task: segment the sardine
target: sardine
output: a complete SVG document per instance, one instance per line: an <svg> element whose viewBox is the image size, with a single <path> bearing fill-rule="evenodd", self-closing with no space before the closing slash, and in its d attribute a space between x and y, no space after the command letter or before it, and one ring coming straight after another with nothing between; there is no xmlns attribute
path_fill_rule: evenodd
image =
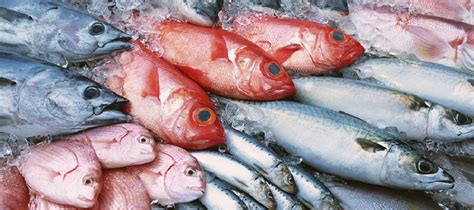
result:
<svg viewBox="0 0 474 210"><path fill-rule="evenodd" d="M268 209L262 205L257 201L250 196L245 193L241 191L236 189L232 189L231 191L236 195L237 195L242 202L246 205L248 209L255 210L263 210Z"/></svg>
<svg viewBox="0 0 474 210"><path fill-rule="evenodd" d="M228 184L221 180L211 174L206 173L206 191L203 196L199 199L206 207L207 209L216 210L226 209L233 210L244 210L248 209L246 205L240 200L238 196L233 193L229 188L229 184Z"/></svg>
<svg viewBox="0 0 474 210"><path fill-rule="evenodd" d="M276 210L289 210L287 209L294 210L301 210L305 209L304 205L287 193L283 191L276 186L271 183L267 182L268 187L271 191L275 201L276 206Z"/></svg>

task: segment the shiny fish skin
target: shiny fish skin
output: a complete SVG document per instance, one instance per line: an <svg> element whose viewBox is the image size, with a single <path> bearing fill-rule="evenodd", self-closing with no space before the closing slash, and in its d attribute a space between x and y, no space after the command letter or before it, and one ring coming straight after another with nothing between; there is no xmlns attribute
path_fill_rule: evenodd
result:
<svg viewBox="0 0 474 210"><path fill-rule="evenodd" d="M181 0L161 0L155 2L159 7L166 8L179 17L181 17L191 23L203 26L212 26L218 22L218 13L220 9L220 1L216 0L195 0L191 1Z"/></svg>
<svg viewBox="0 0 474 210"><path fill-rule="evenodd" d="M86 129L109 124L123 122L131 118L118 110L127 100L102 87L98 84L84 77L70 71L65 71L58 67L47 65L31 59L12 54L0 53L0 132L8 133L23 137L54 135L74 133Z"/></svg>
<svg viewBox="0 0 474 210"><path fill-rule="evenodd" d="M312 209L340 209L339 202L331 193L329 189L320 181L316 179L316 177L305 171L301 167L293 165L288 165L288 168L292 174L294 178L298 191L295 197L300 200L307 208Z"/></svg>
<svg viewBox="0 0 474 210"><path fill-rule="evenodd" d="M241 163L229 155L210 151L196 151L191 153L199 162L205 170L215 174L217 177L243 191L246 192L259 202L269 209L273 209L275 204L270 190L266 184L264 178L247 166Z"/></svg>
<svg viewBox="0 0 474 210"><path fill-rule="evenodd" d="M287 209L294 210L301 210L305 209L304 205L287 193L283 191L276 186L271 183L267 182L268 187L271 191L275 201L276 206L276 210L289 210Z"/></svg>
<svg viewBox="0 0 474 210"><path fill-rule="evenodd" d="M27 186L22 176L17 168L13 166L9 166L1 164L0 165L0 209L23 210L28 209L29 198L29 194Z"/></svg>
<svg viewBox="0 0 474 210"><path fill-rule="evenodd" d="M469 116L474 117L474 109L471 108L474 106L474 76L460 72L453 68L431 63L394 59L385 58L381 59L373 59L362 62L347 68L343 73L344 77L371 81L389 88L403 92L416 95L422 98L455 110Z"/></svg>
<svg viewBox="0 0 474 210"><path fill-rule="evenodd" d="M392 128L396 128L406 139L413 140L423 141L427 139L446 141L460 141L472 138L474 137L474 123L468 121L468 117L435 104L427 106L423 100L413 95L406 94L366 82L339 78L320 77L309 77L305 78L293 79L298 91L295 95L295 99L303 103L346 113L363 120L381 129ZM467 122L461 122L457 120L465 118Z"/></svg>
<svg viewBox="0 0 474 210"><path fill-rule="evenodd" d="M32 194L30 200L29 206L29 210L78 210L78 208L71 206L70 206L59 204L49 201L42 197L34 194Z"/></svg>
<svg viewBox="0 0 474 210"><path fill-rule="evenodd" d="M211 174L207 173L206 176L206 191L203 196L199 199L206 207L207 209L216 210L222 210L226 209L233 210L248 210L247 206L241 201L237 195L236 195L230 190L231 186L223 181L215 177Z"/></svg>
<svg viewBox="0 0 474 210"><path fill-rule="evenodd" d="M373 184L407 189L428 190L446 189L453 187L451 176L405 144L396 139L392 136L356 118L329 110L299 103L282 101L274 102L248 102L218 98L230 108L235 107L238 113L243 115L252 122L256 122L274 136L276 143L292 154L302 157L304 162L321 171L343 177Z"/></svg>
<svg viewBox="0 0 474 210"><path fill-rule="evenodd" d="M250 196L245 193L235 189L230 190L237 196L238 196L241 201L246 205L248 209L253 210L263 210L268 209L262 205L257 201Z"/></svg>
<svg viewBox="0 0 474 210"><path fill-rule="evenodd" d="M208 209L204 206L198 201L199 200L195 201L187 203L180 203L175 205L175 209L178 210L204 210Z"/></svg>
<svg viewBox="0 0 474 210"><path fill-rule="evenodd" d="M289 193L295 193L296 190L292 176L288 169L281 159L277 155L277 154L254 138L246 134L228 127L229 128L225 128L225 136L226 140L225 143L230 154L243 163L251 167L263 176L283 190Z"/></svg>

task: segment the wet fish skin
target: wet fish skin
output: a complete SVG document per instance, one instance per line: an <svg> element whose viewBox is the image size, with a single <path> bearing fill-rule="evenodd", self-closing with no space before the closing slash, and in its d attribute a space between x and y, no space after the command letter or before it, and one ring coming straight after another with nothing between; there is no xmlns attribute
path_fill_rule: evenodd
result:
<svg viewBox="0 0 474 210"><path fill-rule="evenodd" d="M300 167L295 165L287 165L294 178L298 191L296 194L296 198L309 209L341 209L339 202L332 194L328 188L320 181L315 177Z"/></svg>
<svg viewBox="0 0 474 210"><path fill-rule="evenodd" d="M425 99L452 109L474 118L474 112L472 108L474 104L474 96L473 92L474 88L472 81L474 81L474 76L452 68L437 64L431 63L385 58L379 59L371 59L346 68L343 73L344 77L354 79L370 81L389 88L406 93L413 94Z"/></svg>
<svg viewBox="0 0 474 210"><path fill-rule="evenodd" d="M0 132L8 133L23 137L54 135L73 133L86 129L109 124L122 122L130 120L130 117L117 110L128 101L89 79L72 72L66 71L58 67L47 65L28 58L15 55L1 53L0 58Z"/></svg>
<svg viewBox="0 0 474 210"><path fill-rule="evenodd" d="M3 20L0 24L4 30L0 34L0 49L3 51L8 51L24 55L53 63L57 65L64 66L70 63L92 59L114 51L124 49L132 46L128 41L131 37L107 23L91 15L74 8L49 0L20 0L18 1L4 1L0 2L2 9L0 16ZM46 42L43 40L51 40Z"/></svg>
<svg viewBox="0 0 474 210"><path fill-rule="evenodd" d="M250 196L245 193L240 191L236 189L231 189L232 192L246 205L248 209L257 210L263 210L268 209L262 205Z"/></svg>
<svg viewBox="0 0 474 210"><path fill-rule="evenodd" d="M17 167L13 166L8 166L1 163L0 170L0 209L15 209L24 210L28 209L29 198L29 194L27 186L24 180Z"/></svg>
<svg viewBox="0 0 474 210"><path fill-rule="evenodd" d="M254 138L246 134L233 129L228 126L225 130L225 137L226 139L225 143L230 154L243 163L251 167L263 176L283 190L289 193L295 193L296 190L293 179L290 172L284 163L277 155L277 154Z"/></svg>
<svg viewBox="0 0 474 210"><path fill-rule="evenodd" d="M207 208L200 203L202 202L196 201L192 201L194 202L184 203L180 203L175 205L175 209L180 210L206 210Z"/></svg>
<svg viewBox="0 0 474 210"><path fill-rule="evenodd" d="M227 183L208 173L206 173L206 191L203 196L199 199L206 207L208 209L239 209L241 210L248 209L244 202L240 200L238 196L234 194L231 190L232 187Z"/></svg>
<svg viewBox="0 0 474 210"><path fill-rule="evenodd" d="M215 0L197 0L193 1L177 0L157 0L156 5L160 7L169 9L172 13L176 13L177 17L182 17L189 22L199 25L204 26L211 26L215 25L218 21L218 13L223 5L220 5L221 1Z"/></svg>
<svg viewBox="0 0 474 210"><path fill-rule="evenodd" d="M102 186L102 175L100 163L92 147L81 142L61 141L56 141L49 144L39 145L33 146L29 152L21 156L19 169L31 191L36 194L56 203L84 208L90 208L95 204Z"/></svg>
<svg viewBox="0 0 474 210"><path fill-rule="evenodd" d="M31 196L29 206L29 210L76 210L80 209L72 206L71 206L59 204L49 201L44 198L43 198L40 196L34 194L32 195Z"/></svg>
<svg viewBox="0 0 474 210"><path fill-rule="evenodd" d="M264 178L247 166L241 163L229 155L217 152L209 151L193 151L191 153L199 162L205 170L215 174L218 178L247 193L260 203L269 209L273 209L275 204L270 190L265 182Z"/></svg>
<svg viewBox="0 0 474 210"><path fill-rule="evenodd" d="M304 205L287 193L283 191L276 186L271 183L267 182L267 184L269 187L275 200L276 208L276 210L286 210L288 209L301 210L305 209Z"/></svg>
<svg viewBox="0 0 474 210"><path fill-rule="evenodd" d="M220 102L226 104L228 109L235 108L238 115L242 115L247 119L246 123L258 122L260 129L266 132L271 132L277 144L281 146L288 152L302 157L304 162L318 170L343 177L368 183L398 188L418 190L436 190L452 188L453 178L443 170L394 137L356 118L329 110L312 106L287 101L269 102L249 102L219 98ZM228 116L222 115L225 122Z"/></svg>

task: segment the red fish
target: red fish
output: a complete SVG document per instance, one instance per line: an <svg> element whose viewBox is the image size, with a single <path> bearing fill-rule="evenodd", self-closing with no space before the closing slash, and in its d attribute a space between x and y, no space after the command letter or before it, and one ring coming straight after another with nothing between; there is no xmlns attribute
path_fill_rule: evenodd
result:
<svg viewBox="0 0 474 210"><path fill-rule="evenodd" d="M5 166L0 166L0 209L15 210L24 210L28 209L29 196L27 187L25 181L16 167L12 166Z"/></svg>
<svg viewBox="0 0 474 210"><path fill-rule="evenodd" d="M165 21L166 22L156 23L155 28L156 33L149 36L147 44L151 45L155 49L161 49L157 53L166 60L175 65L183 72L205 89L213 93L220 95L239 99L256 100L273 100L285 98L295 93L295 88L291 79L283 67L263 50L251 42L233 33L220 29L197 26L191 24Z"/></svg>
<svg viewBox="0 0 474 210"><path fill-rule="evenodd" d="M37 195L33 194L34 195L31 195L29 206L29 210L78 210L80 209L75 207L59 204L55 203L48 200Z"/></svg>
<svg viewBox="0 0 474 210"><path fill-rule="evenodd" d="M107 74L107 80L104 85L130 101L130 105L127 112L138 120L138 122L158 135L169 143L188 149L204 149L224 143L224 133L222 125L216 114L215 108L206 92L193 81L188 78L173 66L169 64L149 51L140 42L134 42L135 46L131 50L116 56L114 60L97 69L99 73Z"/></svg>
<svg viewBox="0 0 474 210"><path fill-rule="evenodd" d="M256 15L248 16L237 16L232 25L232 31L253 42L265 50L286 68L302 74L321 74L340 69L353 63L365 51L360 43L347 34L341 31L326 25L306 20L288 19L280 19L275 17Z"/></svg>

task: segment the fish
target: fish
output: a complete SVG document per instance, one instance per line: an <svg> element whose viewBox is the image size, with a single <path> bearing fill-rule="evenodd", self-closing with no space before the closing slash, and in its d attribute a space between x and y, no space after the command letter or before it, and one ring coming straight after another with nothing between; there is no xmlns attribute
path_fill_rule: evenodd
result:
<svg viewBox="0 0 474 210"><path fill-rule="evenodd" d="M242 121L251 124L258 122L258 130L267 133L271 136L275 143L283 148L289 153L301 157L305 163L319 171L362 182L396 188L416 190L437 190L453 188L453 178L445 171L407 145L390 134L354 117L326 109L289 101L255 102L234 100L222 98L218 98L219 102L225 104L223 112L227 109L235 109L235 115L241 115ZM228 122L228 116L222 115L223 122Z"/></svg>
<svg viewBox="0 0 474 210"><path fill-rule="evenodd" d="M331 73L349 65L356 61L365 50L363 46L356 40L342 31L326 25L307 20L289 19L283 19L271 16L257 15L238 15L232 23L230 30L258 45L273 57L287 69L303 75L318 75Z"/></svg>
<svg viewBox="0 0 474 210"><path fill-rule="evenodd" d="M274 59L258 46L247 40L235 34L222 29L201 27L186 23L181 23L169 21L155 22L149 23L154 25L154 33L148 36L146 44L152 49L157 49L156 54L177 67L186 75L192 79L207 91L219 95L234 98L250 100L275 100L285 98L293 94L295 90L290 77L282 66Z"/></svg>
<svg viewBox="0 0 474 210"><path fill-rule="evenodd" d="M131 120L130 116L124 114L120 110L127 100L96 83L76 73L54 66L49 65L24 57L7 53L0 53L0 132L8 133L25 138L36 136L51 136L74 133L85 129Z"/></svg>
<svg viewBox="0 0 474 210"><path fill-rule="evenodd" d="M17 167L13 166L9 166L1 163L0 170L0 209L10 209L27 210L29 201L29 194L27 186L24 180Z"/></svg>
<svg viewBox="0 0 474 210"><path fill-rule="evenodd" d="M27 184L32 193L33 193L55 203L83 208L89 208L95 205L102 186L102 173L100 163L92 147L81 142L73 141L54 141L53 143L31 146L29 152L20 157L20 164L19 169Z"/></svg>
<svg viewBox="0 0 474 210"><path fill-rule="evenodd" d="M118 94L130 100L130 105L124 110L134 117L137 121L167 142L188 149L203 149L216 146L224 143L224 130L220 121L217 117L214 106L206 92L197 84L183 74L173 66L157 56L146 48L141 42L135 41L131 50L124 52L94 69L98 75L107 74L106 79L99 82Z"/></svg>
<svg viewBox="0 0 474 210"><path fill-rule="evenodd" d="M202 202L196 201L192 201L194 202L184 203L180 203L175 205L175 209L178 210L206 210L207 208L200 203Z"/></svg>
<svg viewBox="0 0 474 210"><path fill-rule="evenodd" d="M267 209L267 208L259 203L254 199L250 196L243 192L236 189L231 189L232 192L246 205L248 209L257 210L263 210Z"/></svg>
<svg viewBox="0 0 474 210"><path fill-rule="evenodd" d="M347 0L309 0L308 3L309 1L311 5L314 5L321 9L327 9L340 11L346 13L350 12L349 11ZM358 1L356 0L351 0L354 1Z"/></svg>
<svg viewBox="0 0 474 210"><path fill-rule="evenodd" d="M201 203L205 205L207 209L229 209L244 210L248 209L244 202L240 200L238 196L236 195L230 190L231 186L223 181L208 173L206 173L206 191L204 195L199 199Z"/></svg>
<svg viewBox="0 0 474 210"><path fill-rule="evenodd" d="M473 158L474 156L474 139L470 139L468 140L457 142L439 142L435 141L427 142L426 146L427 147L423 150L442 154L446 154L450 156L462 158Z"/></svg>
<svg viewBox="0 0 474 210"><path fill-rule="evenodd" d="M0 42L0 50L15 53L45 61L61 66L66 66L71 63L93 59L117 50L126 49L132 45L127 41L132 37L109 24L91 15L69 6L50 0L19 0L17 1L4 1L0 2Z"/></svg>
<svg viewBox="0 0 474 210"><path fill-rule="evenodd" d="M474 137L474 125L471 118L463 114L436 104L429 105L423 100L416 96L389 89L366 81L327 77L307 77L294 79L294 83L297 88L297 92L294 97L298 101L307 104L345 113L363 120L381 129L395 129L395 135L401 135L400 138L404 138L410 140L415 140L423 142L429 139L439 141L463 141Z"/></svg>
<svg viewBox="0 0 474 210"><path fill-rule="evenodd" d="M191 23L198 25L210 27L218 23L218 13L222 7L221 1L215 0L197 0L193 1L179 0L163 0L155 2L156 6L167 9L174 15Z"/></svg>
<svg viewBox="0 0 474 210"><path fill-rule="evenodd" d="M305 209L304 205L296 199L294 198L289 194L283 191L276 186L269 182L266 183L269 187L275 200L276 206L276 210L285 210L289 209L296 210L301 210Z"/></svg>
<svg viewBox="0 0 474 210"><path fill-rule="evenodd" d="M203 195L206 189L205 174L198 162L190 153L183 149L169 144L156 144L157 157L153 162L138 166L127 167L129 172L138 176L143 183L151 199L163 206L171 205L177 203L186 203L197 199Z"/></svg>
<svg viewBox="0 0 474 210"><path fill-rule="evenodd" d="M460 170L463 174L470 182L474 183L474 160L470 159L471 158L454 157L448 156L449 158L450 163L457 169Z"/></svg>
<svg viewBox="0 0 474 210"><path fill-rule="evenodd" d="M86 142L92 146L101 164L102 168L119 168L134 165L139 165L153 161L156 156L155 145L155 141L151 133L146 129L138 124L128 123L121 123L87 130L80 133L63 137L60 139L71 141L81 141Z"/></svg>
<svg viewBox="0 0 474 210"><path fill-rule="evenodd" d="M208 171L218 177L218 178L247 193L264 206L270 209L274 209L275 205L272 194L266 183L264 178L252 169L237 160L230 155L212 151L193 151L191 153L199 162L206 171Z"/></svg>
<svg viewBox="0 0 474 210"><path fill-rule="evenodd" d="M343 75L346 78L369 81L388 88L402 92L415 95L421 98L454 110L470 117L474 117L474 111L472 107L474 104L474 75L438 64L406 60L401 60L393 58L383 58L379 59L371 59L349 67L344 70Z"/></svg>
<svg viewBox="0 0 474 210"><path fill-rule="evenodd" d="M125 208L130 209L134 209L147 210L151 209L150 202L151 202L144 185L138 177L127 172L127 170L122 168L123 169L109 169L103 171L103 179L104 185L102 191L99 196L97 204L92 208L93 210L106 209L121 209Z"/></svg>
<svg viewBox="0 0 474 210"><path fill-rule="evenodd" d="M78 210L78 208L71 206L60 204L59 204L49 201L41 196L35 195L37 194L32 194L30 198L29 209L30 210Z"/></svg>
<svg viewBox="0 0 474 210"><path fill-rule="evenodd" d="M229 153L234 157L243 163L251 167L277 186L288 193L295 193L296 189L293 178L291 174L283 160L277 156L277 154L254 138L244 133L238 131L229 127L225 129L225 144Z"/></svg>
<svg viewBox="0 0 474 210"><path fill-rule="evenodd" d="M288 168L293 176L297 187L298 191L295 196L305 206L310 209L341 209L339 202L325 185L315 177L300 167L296 165L288 165Z"/></svg>
<svg viewBox="0 0 474 210"><path fill-rule="evenodd" d="M391 57L417 59L428 62L432 62L470 71L474 71L474 61L473 56L474 50L473 39L474 29L472 25L432 16L411 13L407 10L395 9L385 6L381 7L362 6L350 9L347 24L342 24L341 29L350 30L361 43L365 43L365 48L370 49L367 53L385 57Z"/></svg>

